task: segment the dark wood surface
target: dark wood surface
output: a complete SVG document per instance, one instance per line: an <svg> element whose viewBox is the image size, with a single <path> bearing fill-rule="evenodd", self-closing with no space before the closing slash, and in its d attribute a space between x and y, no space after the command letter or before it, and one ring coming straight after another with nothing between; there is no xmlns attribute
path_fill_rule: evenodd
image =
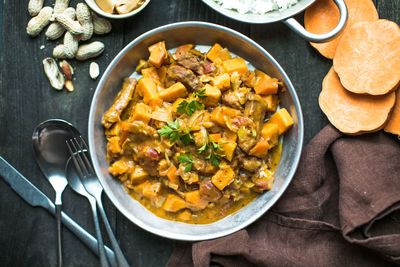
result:
<svg viewBox="0 0 400 267"><path fill-rule="evenodd" d="M54 200L54 193L37 166L33 157L31 135L36 124L51 118L60 118L70 121L87 137L87 119L92 96L98 81L92 81L87 73L90 61L82 62L71 62L76 69L75 92L69 93L65 91L59 92L51 88L48 81L45 77L41 62L44 57L50 56L55 43L46 41L44 35L34 39L29 38L25 32L26 24L30 18L27 12L27 1L4 1L0 90L0 154L48 196ZM293 83L300 98L304 114L306 144L328 121L319 108L317 100L323 78L331 66L331 61L323 58L307 43L281 23L265 25L251 25L233 21L218 14L209 8L199 0L154 0L138 15L129 19L112 21L113 29L111 33L105 36L97 36L93 39L105 42L106 48L104 54L95 60L103 71L116 54L128 43L141 34L156 27L177 21L198 20L216 23L235 29L252 38L270 52L286 71ZM16 195L4 181L0 179L0 266L56 266L56 227L54 218L41 208L32 208ZM173 250L175 242L151 234L136 226L119 213L105 195L104 198L105 208L117 238L131 266L164 266ZM64 228L63 236L64 256L65 266L98 266L99 260L72 234ZM94 229L88 203L67 188L63 196L64 210L93 235ZM376 5L381 18L389 19L399 23L400 19L400 0L376 0ZM72 0L73 7L79 1ZM40 45L46 45L45 49L41 50ZM54 1L45 0L47 5ZM302 21L301 13L297 18Z"/></svg>

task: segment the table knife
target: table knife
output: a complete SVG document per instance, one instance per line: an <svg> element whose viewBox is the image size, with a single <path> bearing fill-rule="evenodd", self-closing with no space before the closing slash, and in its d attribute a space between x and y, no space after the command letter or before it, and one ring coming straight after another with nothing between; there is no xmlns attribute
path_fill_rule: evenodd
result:
<svg viewBox="0 0 400 267"><path fill-rule="evenodd" d="M0 175L22 199L32 206L38 206L43 208L54 215L56 211L54 203L42 192L12 166L2 157L0 155ZM66 214L67 213L62 212L61 219L62 223L82 241L92 252L98 256L98 251L97 240ZM117 265L114 253L111 249L105 246L106 254L109 261L112 266L117 266Z"/></svg>

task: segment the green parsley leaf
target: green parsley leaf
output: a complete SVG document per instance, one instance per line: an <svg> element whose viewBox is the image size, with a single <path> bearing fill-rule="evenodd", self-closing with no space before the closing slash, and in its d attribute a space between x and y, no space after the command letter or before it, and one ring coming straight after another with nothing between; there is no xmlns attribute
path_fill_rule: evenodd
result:
<svg viewBox="0 0 400 267"><path fill-rule="evenodd" d="M211 165L218 167L220 163L221 160L214 155L211 157Z"/></svg>
<svg viewBox="0 0 400 267"><path fill-rule="evenodd" d="M193 140L194 142L194 140L191 134L181 134L180 138L182 142L185 145L189 145Z"/></svg>
<svg viewBox="0 0 400 267"><path fill-rule="evenodd" d="M196 102L197 102L199 101L194 100L190 102L189 103L187 109L187 111L186 111L189 116L191 116L196 110L197 109Z"/></svg>
<svg viewBox="0 0 400 267"><path fill-rule="evenodd" d="M197 100L195 99L189 101L185 100L182 100L184 101L180 102L177 108L177 112L181 114L185 114L186 112L190 117L196 110L200 110L203 108L203 104ZM193 95L194 98L199 98L197 99L201 100L207 97L207 95L205 95L205 89L203 89L198 92L194 92Z"/></svg>
<svg viewBox="0 0 400 267"><path fill-rule="evenodd" d="M176 121L174 122L171 121L167 122L168 126L174 130L177 130L178 129L180 125L178 120L174 120Z"/></svg>
<svg viewBox="0 0 400 267"><path fill-rule="evenodd" d="M198 149L198 152L201 153L209 149L209 153L207 156L203 157L208 160L211 159L211 164L214 166L218 167L220 163L221 160L217 157L225 157L225 154L218 152L219 151L224 152L222 145L228 143L226 142L219 144L210 140L208 132L207 133L206 141L204 145Z"/></svg>
<svg viewBox="0 0 400 267"><path fill-rule="evenodd" d="M190 158L188 155L184 154L180 155L177 158L180 163L185 164L183 163L188 163L185 167L184 171L187 172L191 171L191 169L194 163L193 159L192 154L190 154Z"/></svg>
<svg viewBox="0 0 400 267"><path fill-rule="evenodd" d="M170 121L160 129L159 128L158 133L163 137L169 137L170 144L178 140L181 140L185 145L189 145L194 140L191 134L190 133L191 129L185 128L179 128L180 126L179 121L175 119L175 123Z"/></svg>
<svg viewBox="0 0 400 267"><path fill-rule="evenodd" d="M180 102L180 103L177 108L177 112L181 114L187 113L186 112L186 111L188 103L185 99L184 101Z"/></svg>
<svg viewBox="0 0 400 267"><path fill-rule="evenodd" d="M184 171L186 172L190 172L193 165L193 163L190 163L186 165Z"/></svg>
<svg viewBox="0 0 400 267"><path fill-rule="evenodd" d="M189 155L183 154L182 154L177 157L177 158L180 163L183 163L190 162L190 160L188 156Z"/></svg>
<svg viewBox="0 0 400 267"><path fill-rule="evenodd" d="M172 129L165 125L162 129L158 130L158 132L161 136L166 137L170 135L173 131Z"/></svg>
<svg viewBox="0 0 400 267"><path fill-rule="evenodd" d="M201 90L197 92L193 94L195 95L193 96L197 97L201 100L207 98L207 95L205 95L206 90L204 89Z"/></svg>
<svg viewBox="0 0 400 267"><path fill-rule="evenodd" d="M198 149L198 153L201 153L205 151L208 147L208 145L206 141L203 146Z"/></svg>

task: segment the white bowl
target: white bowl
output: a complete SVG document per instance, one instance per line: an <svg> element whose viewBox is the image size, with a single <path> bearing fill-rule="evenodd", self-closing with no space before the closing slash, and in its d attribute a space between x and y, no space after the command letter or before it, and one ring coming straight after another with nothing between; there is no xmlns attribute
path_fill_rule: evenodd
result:
<svg viewBox="0 0 400 267"><path fill-rule="evenodd" d="M85 1L90 8L95 12L100 15L111 19L122 19L127 18L133 16L138 13L142 10L149 4L150 0L145 0L145 1L139 8L135 9L128 13L124 14L112 14L105 12L101 9L97 5L95 0L85 0Z"/></svg>

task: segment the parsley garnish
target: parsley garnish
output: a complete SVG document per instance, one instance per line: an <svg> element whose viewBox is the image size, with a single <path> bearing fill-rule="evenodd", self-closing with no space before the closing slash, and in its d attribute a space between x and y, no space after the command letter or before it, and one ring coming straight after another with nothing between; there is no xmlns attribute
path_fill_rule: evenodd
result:
<svg viewBox="0 0 400 267"><path fill-rule="evenodd" d="M167 125L164 125L162 129L158 130L158 133L163 137L169 137L170 143L172 143L178 140L181 140L184 145L188 145L193 141L193 137L190 133L190 128L179 128L180 126L179 121L175 119L175 122L169 121L171 122L167 122Z"/></svg>
<svg viewBox="0 0 400 267"><path fill-rule="evenodd" d="M205 94L205 89L204 89L197 92L193 93L193 97L194 99L188 102L187 100L184 100L179 104L177 109L178 113L182 114L186 113L190 116L197 110L201 110L203 106L203 104L197 100L195 99L197 98L200 100L204 99L208 96L206 95Z"/></svg>
<svg viewBox="0 0 400 267"><path fill-rule="evenodd" d="M194 163L193 159L192 154L190 154L190 158L188 155L184 154L180 155L177 158L180 163L185 164L183 163L188 163L185 167L184 171L187 172L191 171L191 169Z"/></svg>
<svg viewBox="0 0 400 267"><path fill-rule="evenodd" d="M208 155L204 158L206 159L210 159L212 165L218 167L220 163L221 160L217 157L223 157L226 155L222 153L224 152L224 150L222 146L223 144L227 144L225 143L219 144L210 140L208 132L207 133L206 141L204 145L198 149L198 153L202 153L207 150L209 150L210 151Z"/></svg>

